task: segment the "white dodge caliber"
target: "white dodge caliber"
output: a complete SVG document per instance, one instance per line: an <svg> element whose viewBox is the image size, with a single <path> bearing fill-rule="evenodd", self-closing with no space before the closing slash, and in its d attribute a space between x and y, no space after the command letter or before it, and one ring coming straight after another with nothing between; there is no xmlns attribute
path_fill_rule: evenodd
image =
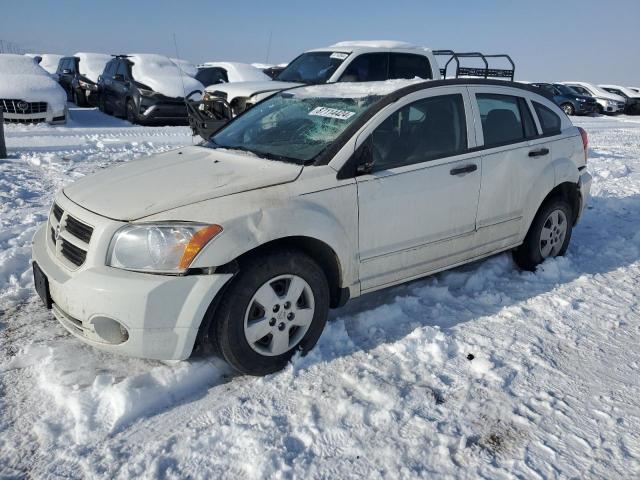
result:
<svg viewBox="0 0 640 480"><path fill-rule="evenodd" d="M38 230L33 241L33 266L36 290L63 326L79 339L108 351L154 359L186 359L196 347L216 352L242 373L261 375L281 369L296 351L309 351L320 337L330 308L341 306L350 298L437 272L510 249L518 266L530 270L547 258L564 254L588 196L592 176L586 171L587 136L550 100L533 87L501 81L460 79L422 82L398 81L301 87L283 91L257 104L217 132L207 143L136 160L80 180L58 192L47 223Z"/></svg>

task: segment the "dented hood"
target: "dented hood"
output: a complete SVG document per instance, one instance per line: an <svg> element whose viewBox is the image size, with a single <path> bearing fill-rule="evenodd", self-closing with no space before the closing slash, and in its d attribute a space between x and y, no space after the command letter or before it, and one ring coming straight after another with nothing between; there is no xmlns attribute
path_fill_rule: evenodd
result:
<svg viewBox="0 0 640 480"><path fill-rule="evenodd" d="M298 165L258 158L248 153L195 146L143 158L88 176L64 188L64 194L73 202L97 214L113 219L126 221L138 219L172 209L201 201L288 182L295 180L303 167Z"/></svg>
<svg viewBox="0 0 640 480"><path fill-rule="evenodd" d="M206 91L211 92L219 91L227 94L227 101L231 102L234 99L238 97L250 97L256 94L271 92L275 92L302 85L301 83L297 83L276 81L250 81L248 82L234 82L223 84L212 85L206 88Z"/></svg>

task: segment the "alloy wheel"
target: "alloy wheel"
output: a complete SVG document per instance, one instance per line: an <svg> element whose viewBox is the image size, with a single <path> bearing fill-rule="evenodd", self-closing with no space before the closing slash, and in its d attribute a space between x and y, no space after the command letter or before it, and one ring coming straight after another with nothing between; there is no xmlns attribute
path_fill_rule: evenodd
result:
<svg viewBox="0 0 640 480"><path fill-rule="evenodd" d="M253 350L262 355L269 356L275 356L284 354L297 346L303 338L311 325L314 317L315 308L314 297L311 287L304 279L296 275L281 275L264 283L255 293L247 307L244 320L244 332L246 340Z"/></svg>
<svg viewBox="0 0 640 480"><path fill-rule="evenodd" d="M567 231L567 219L564 211L560 209L557 209L552 211L544 222L541 232L539 246L541 255L543 259L556 256L561 250L564 243Z"/></svg>

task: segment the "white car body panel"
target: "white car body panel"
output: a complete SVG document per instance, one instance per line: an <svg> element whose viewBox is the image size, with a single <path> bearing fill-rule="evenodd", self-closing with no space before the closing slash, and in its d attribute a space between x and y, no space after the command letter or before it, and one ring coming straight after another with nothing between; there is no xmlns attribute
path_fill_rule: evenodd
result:
<svg viewBox="0 0 640 480"><path fill-rule="evenodd" d="M505 86L481 85L445 85L417 90L382 108L356 131L326 165L306 166L265 160L239 152L190 147L136 161L86 178L58 193L55 202L65 212L59 222L52 216L34 237L33 258L48 276L58 319L75 336L100 348L129 355L165 359L183 359L189 356L207 308L233 275L225 268L241 255L273 241L302 237L323 243L334 252L340 271L339 288L347 289L352 297L469 262L520 245L540 205L553 188L565 182L576 185L581 193L580 212L588 196L591 178L585 167L584 149L579 131L553 102L526 90ZM394 111L418 99L460 92L465 104L468 151L458 155L347 178L338 178L337 174L371 132ZM158 275L120 270L105 265L114 233L129 222L196 222L222 225L224 230L204 247L190 265L202 273L184 276ZM529 104L533 99L555 112L561 120L561 133L544 137L540 123L531 107L538 137L513 144L486 149L475 94L483 92L522 96ZM107 315L126 326L130 339L119 346L105 343L94 328L96 319ZM87 250L86 262L78 267L65 260L51 238L53 233ZM67 215L94 227L90 242L83 245L65 229ZM479 169L462 175L452 175L450 169L473 162ZM528 151L548 147L548 155L530 158Z"/></svg>
<svg viewBox="0 0 640 480"><path fill-rule="evenodd" d="M262 70L250 64L235 62L206 62L197 66L200 68L221 68L225 70L228 79L228 83L247 82L266 82L271 81L271 78L265 74Z"/></svg>

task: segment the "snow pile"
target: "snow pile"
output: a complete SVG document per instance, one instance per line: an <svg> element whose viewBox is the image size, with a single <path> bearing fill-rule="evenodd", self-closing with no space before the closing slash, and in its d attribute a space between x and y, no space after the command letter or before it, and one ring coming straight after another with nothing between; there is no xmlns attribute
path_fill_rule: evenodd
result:
<svg viewBox="0 0 640 480"><path fill-rule="evenodd" d="M198 71L198 69L195 65L188 61L180 59L174 58L169 59L180 68L184 72L191 77L195 77Z"/></svg>
<svg viewBox="0 0 640 480"><path fill-rule="evenodd" d="M29 102L47 102L54 111L63 111L66 104L66 93L50 75L30 57L22 55L8 54L0 54L0 98L9 99L17 99Z"/></svg>
<svg viewBox="0 0 640 480"><path fill-rule="evenodd" d="M371 96L384 96L407 86L424 82L425 80L417 77L410 80L402 79L368 82L349 82L314 85L299 88L285 92L285 95L291 95L297 98L359 98Z"/></svg>
<svg viewBox="0 0 640 480"><path fill-rule="evenodd" d="M200 66L203 67L218 67L224 69L227 73L229 83L235 82L256 81L271 81L272 79L256 66L244 63L232 62L206 62Z"/></svg>
<svg viewBox="0 0 640 480"><path fill-rule="evenodd" d="M355 48L362 47L369 48L392 49L425 49L423 47L403 41L383 40L368 40L360 41L356 40L354 41L344 41L336 43L330 46L332 48Z"/></svg>
<svg viewBox="0 0 640 480"><path fill-rule="evenodd" d="M189 75L174 63L168 57L155 54L131 54L128 59L133 63L132 70L133 78L137 81L150 87L155 91L168 97L177 98L182 98L195 90L204 91L204 87L200 82Z"/></svg>
<svg viewBox="0 0 640 480"><path fill-rule="evenodd" d="M535 273L518 271L507 253L417 281L363 296L334 311L315 349L304 357L296 356L284 371L262 378L228 376L225 365L198 358L170 365L106 354L81 343L59 325L34 294L29 265L30 239L37 225L46 220L54 192L76 178L114 164L190 142L188 128L140 128L92 110L74 110L74 120L66 127L6 125L10 159L0 163L0 338L0 477L186 478L640 478L640 388L638 344L640 340L640 232L640 119L625 116L574 119L589 132L593 198L575 230L566 257L546 261Z"/></svg>
<svg viewBox="0 0 640 480"><path fill-rule="evenodd" d="M60 59L64 57L63 55L55 54L40 54L36 56L41 57L40 66L45 69L48 73L52 74L56 73L59 63Z"/></svg>
<svg viewBox="0 0 640 480"><path fill-rule="evenodd" d="M95 83L97 83L99 77L103 72L107 62L108 62L113 58L109 55L100 53L77 52L74 56L79 59L79 73Z"/></svg>

